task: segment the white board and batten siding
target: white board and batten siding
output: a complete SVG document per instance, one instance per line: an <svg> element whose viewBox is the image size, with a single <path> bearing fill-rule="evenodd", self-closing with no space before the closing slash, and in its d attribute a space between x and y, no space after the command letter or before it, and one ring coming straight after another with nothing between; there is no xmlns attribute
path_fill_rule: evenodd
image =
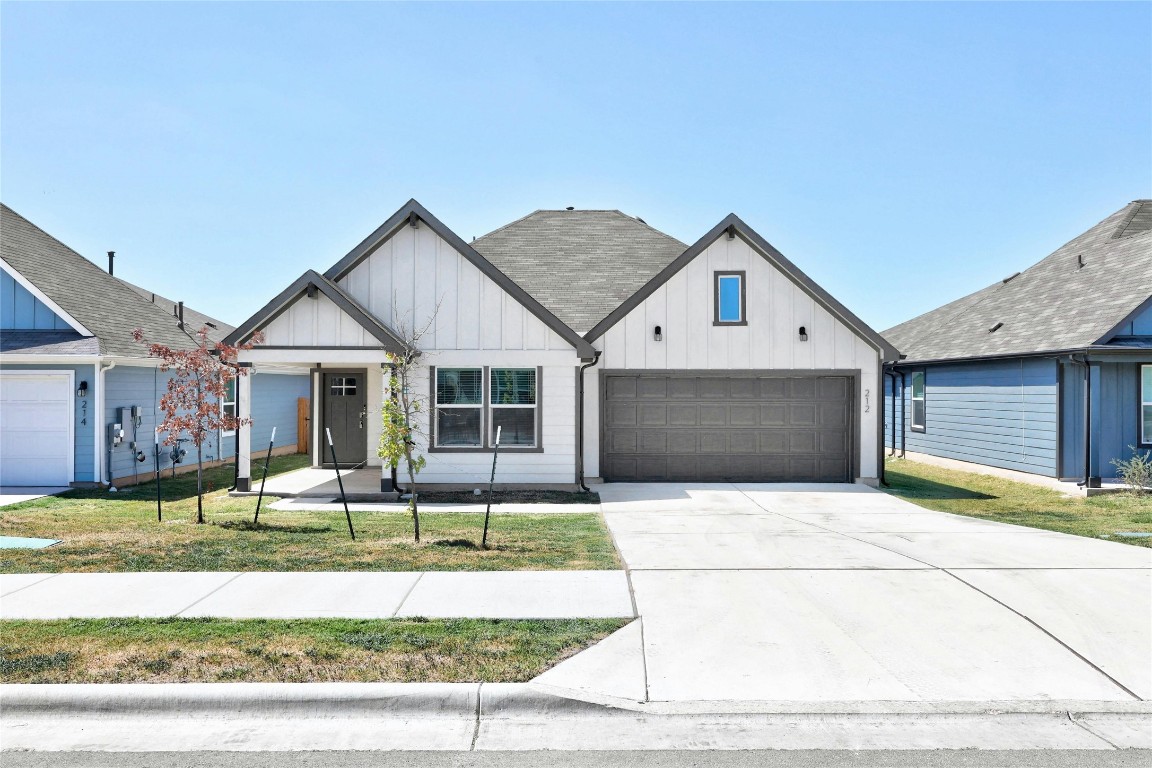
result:
<svg viewBox="0 0 1152 768"><path fill-rule="evenodd" d="M337 283L383 323L397 329L427 329L419 342L424 367L543 367L538 385L543 452L506 452L499 460L497 481L521 483L572 483L575 463L575 357L574 348L426 225L402 228ZM480 452L425 453L428 462L420 477L424 483L486 483L491 469L491 450ZM420 396L429 397L430 376L422 370L414 384Z"/></svg>
<svg viewBox="0 0 1152 768"><path fill-rule="evenodd" d="M337 283L385 324L397 330L429 327L419 346L427 350L528 350L572 352L572 346L552 330L427 226L403 227Z"/></svg>
<svg viewBox="0 0 1152 768"><path fill-rule="evenodd" d="M856 397L860 422L858 476L870 479L877 476L877 451L875 446L883 394L877 391L880 363L878 350L839 320L741 239L722 236L593 343L602 353L599 363L585 374L585 464L587 476L599 475L599 370L839 370L861 373ZM718 271L745 271L747 326L714 326L714 273ZM799 327L805 327L809 340L799 341ZM662 341L654 340L654 327L661 326Z"/></svg>

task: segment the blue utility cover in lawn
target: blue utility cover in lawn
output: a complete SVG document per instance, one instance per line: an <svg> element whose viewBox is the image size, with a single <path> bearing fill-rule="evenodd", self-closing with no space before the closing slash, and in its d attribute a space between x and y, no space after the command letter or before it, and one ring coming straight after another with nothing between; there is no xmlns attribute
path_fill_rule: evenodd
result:
<svg viewBox="0 0 1152 768"><path fill-rule="evenodd" d="M61 540L38 538L4 536L0 536L0 549L23 549L46 548L61 542Z"/></svg>

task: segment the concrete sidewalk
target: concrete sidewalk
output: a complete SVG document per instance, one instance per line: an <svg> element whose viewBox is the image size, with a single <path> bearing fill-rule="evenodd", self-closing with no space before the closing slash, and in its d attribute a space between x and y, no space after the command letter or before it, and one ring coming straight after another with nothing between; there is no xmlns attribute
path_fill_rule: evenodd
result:
<svg viewBox="0 0 1152 768"><path fill-rule="evenodd" d="M622 571L496 571L488 572L330 572L286 573L174 572L19 574L0 576L0 619L110 618L115 617L340 618L373 619L415 617L443 618L542 619L633 617L634 613L626 576Z"/></svg>
<svg viewBox="0 0 1152 768"><path fill-rule="evenodd" d="M521 684L255 684L213 683L205 684L71 685L0 685L5 707L0 733L4 751L136 751L469 750L834 749L873 750L940 749L1028 750L1039 749L1082 749L1102 751L1152 748L1146 716L1132 706L1107 705L1089 710L1068 710L1055 703L1042 709L965 709L930 712L842 712L831 710L796 713L771 711L737 714L641 714L540 694Z"/></svg>

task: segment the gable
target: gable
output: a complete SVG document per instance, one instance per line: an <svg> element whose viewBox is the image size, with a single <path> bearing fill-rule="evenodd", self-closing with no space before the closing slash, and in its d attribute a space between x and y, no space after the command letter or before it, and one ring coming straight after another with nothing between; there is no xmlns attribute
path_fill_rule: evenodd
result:
<svg viewBox="0 0 1152 768"><path fill-rule="evenodd" d="M594 353L591 345L515 282L415 201L411 200L323 275L338 284L365 303L381 322L425 328L433 316L437 317L420 346L448 349L555 349L553 335L572 347L582 359L591 359ZM485 326L500 324L499 332L486 326L485 337L472 343L472 320ZM549 330L543 343L539 342L539 325L527 319L529 314ZM471 288L476 271L482 276L476 296ZM471 310L473 297L479 302L475 311Z"/></svg>
<svg viewBox="0 0 1152 768"><path fill-rule="evenodd" d="M0 272L0 330L73 330L70 325L14 278L6 269Z"/></svg>
<svg viewBox="0 0 1152 768"><path fill-rule="evenodd" d="M610 327L597 343L604 350L601 364L606 368L649 369L856 369L876 371L877 349L836 316L742 238L722 236L711 243ZM714 275L718 272L743 272L746 296L745 325L715 325ZM661 326L661 340L654 339L654 327ZM804 327L808 340L800 341L799 327Z"/></svg>
<svg viewBox="0 0 1152 768"><path fill-rule="evenodd" d="M1152 337L1152 297L1148 298L1137 310L1124 319L1117 327L1112 330L1104 340L1104 343L1138 339L1145 341Z"/></svg>
<svg viewBox="0 0 1152 768"><path fill-rule="evenodd" d="M299 278L264 307L226 337L224 343L235 346L248 342L259 332L265 336L259 346L266 348L380 348L401 354L406 349L403 340L389 327L381 323L342 289L311 269Z"/></svg>
<svg viewBox="0 0 1152 768"><path fill-rule="evenodd" d="M734 214L730 214L635 294L585 335L590 340L598 338L630 314L653 294L706 252L715 252L718 244L724 247L738 239L749 249L741 252L750 256L754 254L773 268L776 274L786 279L845 329L876 351L886 360L897 360L900 354L891 344L813 281ZM692 292L706 291L710 299L712 288L711 271L706 285L692 285ZM760 265L749 258L746 265L759 269ZM749 293L749 307L756 301Z"/></svg>

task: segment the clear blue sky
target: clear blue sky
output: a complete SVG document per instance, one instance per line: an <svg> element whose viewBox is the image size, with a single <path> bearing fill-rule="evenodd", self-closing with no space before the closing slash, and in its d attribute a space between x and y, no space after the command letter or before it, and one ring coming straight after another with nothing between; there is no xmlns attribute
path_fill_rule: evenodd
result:
<svg viewBox="0 0 1152 768"><path fill-rule="evenodd" d="M51 3L4 1L0 82L0 193L6 203L99 264L109 248L118 251L117 275L237 324L308 268L326 269L412 196L467 240L538 208L619 208L689 243L733 211L874 327L881 330L1025 267L1134 198L1152 197L1152 3L557 4Z"/></svg>

